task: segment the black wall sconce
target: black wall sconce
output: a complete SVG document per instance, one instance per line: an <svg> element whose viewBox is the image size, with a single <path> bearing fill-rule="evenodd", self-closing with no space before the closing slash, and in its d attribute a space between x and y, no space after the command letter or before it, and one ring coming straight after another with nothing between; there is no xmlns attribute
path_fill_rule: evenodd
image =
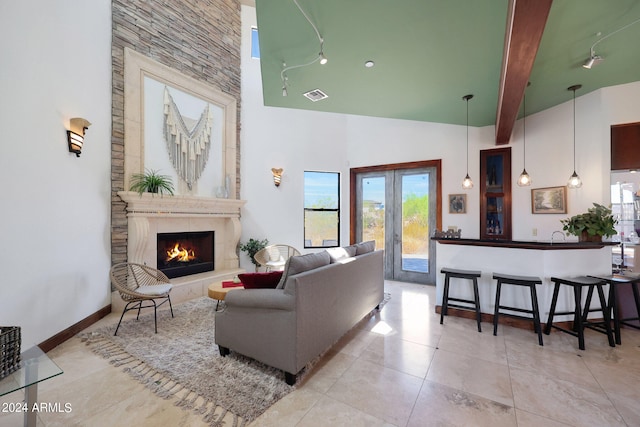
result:
<svg viewBox="0 0 640 427"><path fill-rule="evenodd" d="M91 124L89 121L83 118L70 118L70 130L67 130L67 136L68 142L69 152L75 153L78 158L81 153L84 141L85 132Z"/></svg>

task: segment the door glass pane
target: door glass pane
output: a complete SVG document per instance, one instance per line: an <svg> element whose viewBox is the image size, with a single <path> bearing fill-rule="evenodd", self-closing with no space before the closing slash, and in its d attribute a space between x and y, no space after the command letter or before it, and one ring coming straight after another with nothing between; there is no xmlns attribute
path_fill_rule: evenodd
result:
<svg viewBox="0 0 640 427"><path fill-rule="evenodd" d="M402 175L402 238L401 242L402 252L402 270L428 273L429 243L429 174L422 174L406 175Z"/></svg>
<svg viewBox="0 0 640 427"><path fill-rule="evenodd" d="M385 177L378 177L364 178L362 181L362 241L376 240L376 249L385 249Z"/></svg>
<svg viewBox="0 0 640 427"><path fill-rule="evenodd" d="M503 213L503 208L504 204L503 197L487 197L487 207L486 230L487 235L502 235L504 232L503 226L504 222Z"/></svg>

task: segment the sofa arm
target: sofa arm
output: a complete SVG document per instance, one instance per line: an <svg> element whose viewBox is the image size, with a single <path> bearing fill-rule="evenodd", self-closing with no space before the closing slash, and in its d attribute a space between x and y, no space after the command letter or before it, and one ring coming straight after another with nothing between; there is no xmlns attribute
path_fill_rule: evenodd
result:
<svg viewBox="0 0 640 427"><path fill-rule="evenodd" d="M225 298L225 304L227 308L239 307L248 308L256 308L282 310L293 311L295 308L295 296L289 294L285 294L283 289L241 289L228 292Z"/></svg>

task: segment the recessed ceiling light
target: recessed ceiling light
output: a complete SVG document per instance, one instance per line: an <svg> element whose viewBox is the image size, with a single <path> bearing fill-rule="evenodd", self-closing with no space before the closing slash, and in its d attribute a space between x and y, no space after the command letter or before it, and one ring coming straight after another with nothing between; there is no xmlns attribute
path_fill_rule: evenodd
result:
<svg viewBox="0 0 640 427"><path fill-rule="evenodd" d="M371 68L375 66L375 65L374 61L370 60L366 61L364 65L365 65L366 68Z"/></svg>

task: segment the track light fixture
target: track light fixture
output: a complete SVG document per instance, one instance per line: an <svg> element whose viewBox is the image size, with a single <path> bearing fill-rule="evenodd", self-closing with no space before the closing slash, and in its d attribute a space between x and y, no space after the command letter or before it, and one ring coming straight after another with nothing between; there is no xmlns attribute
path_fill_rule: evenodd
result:
<svg viewBox="0 0 640 427"><path fill-rule="evenodd" d="M600 56L595 53L595 46L604 40L613 35L635 24L636 23L640 22L640 18L634 21L607 35L599 39L591 46L590 51L590 55L583 65L583 68L590 69L594 66L604 61L604 58Z"/></svg>
<svg viewBox="0 0 640 427"><path fill-rule="evenodd" d="M575 163L575 159L576 155L575 150L576 141L575 134L575 92L580 89L583 85L578 84L576 85L570 86L567 90L573 91L573 139L574 151L573 155L574 169L573 173L570 177L568 183L568 188L579 188L582 186L582 182L577 173L576 172Z"/></svg>
<svg viewBox="0 0 640 427"><path fill-rule="evenodd" d="M281 79L283 84L283 88L282 92L284 97L288 96L287 89L287 77L286 72L292 69L304 67L311 65L319 61L320 64L323 65L327 64L328 60L324 53L324 39L320 34L316 26L299 4L297 0L293 0L295 4L306 19L312 27L315 32L320 44L320 50L317 56L312 61L302 64L286 67L286 64L283 63L283 69L281 72Z"/></svg>
<svg viewBox="0 0 640 427"><path fill-rule="evenodd" d="M466 175L463 181L462 185L463 189L467 190L473 188L473 182L470 177L468 173L468 145L469 139L468 135L469 131L469 118L468 101L473 98L474 94L469 94L462 97L462 99L466 101L466 150L467 160Z"/></svg>

